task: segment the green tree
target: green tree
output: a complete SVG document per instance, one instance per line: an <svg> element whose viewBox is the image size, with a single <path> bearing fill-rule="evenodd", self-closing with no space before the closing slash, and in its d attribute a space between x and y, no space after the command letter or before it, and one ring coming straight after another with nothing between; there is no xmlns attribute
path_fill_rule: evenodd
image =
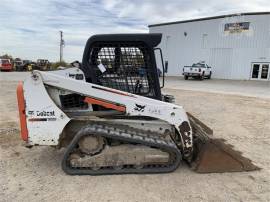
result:
<svg viewBox="0 0 270 202"><path fill-rule="evenodd" d="M5 55L0 56L1 59L10 59L12 62L13 58L12 56L8 54L3 54Z"/></svg>

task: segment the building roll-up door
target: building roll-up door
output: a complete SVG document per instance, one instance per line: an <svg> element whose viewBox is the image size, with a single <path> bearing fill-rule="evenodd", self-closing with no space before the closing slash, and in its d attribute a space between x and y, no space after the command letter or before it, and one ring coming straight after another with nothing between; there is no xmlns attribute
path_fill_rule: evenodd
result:
<svg viewBox="0 0 270 202"><path fill-rule="evenodd" d="M228 79L232 78L231 77L232 69L232 57L233 53L231 48L212 48L210 52L210 54L209 63L212 68L212 74L213 78Z"/></svg>

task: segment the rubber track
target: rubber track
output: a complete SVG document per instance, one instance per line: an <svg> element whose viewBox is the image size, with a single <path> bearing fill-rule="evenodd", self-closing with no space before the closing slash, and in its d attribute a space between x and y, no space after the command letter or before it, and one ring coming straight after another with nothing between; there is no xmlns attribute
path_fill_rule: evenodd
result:
<svg viewBox="0 0 270 202"><path fill-rule="evenodd" d="M166 140L162 139L157 136L153 137L153 135L146 135L152 133L148 131L139 130L129 127L125 129L118 127L108 125L96 124L96 123L87 126L78 131L78 132L69 145L64 155L62 162L62 168L67 174L72 175L96 175L119 174L128 174L161 173L166 173L174 171L179 165L181 161L182 157L180 151L177 147L172 140ZM69 164L69 157L72 153L78 142L82 137L89 134L93 134L103 136L101 137L122 141L127 143L140 144L157 148L161 149L169 154L174 157L174 161L168 165L164 166L156 165L146 166L140 169L137 169L132 166L125 166L120 170L109 167L101 168L98 170L93 170L90 168L81 168L71 167Z"/></svg>

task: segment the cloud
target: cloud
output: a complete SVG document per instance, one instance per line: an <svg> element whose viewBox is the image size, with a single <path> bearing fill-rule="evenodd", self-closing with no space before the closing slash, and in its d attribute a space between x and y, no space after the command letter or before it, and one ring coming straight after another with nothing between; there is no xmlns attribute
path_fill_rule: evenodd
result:
<svg viewBox="0 0 270 202"><path fill-rule="evenodd" d="M14 55L15 57L28 58L34 60L41 58L47 58L52 61L58 60L59 56L59 30L63 31L66 44L64 51L64 57L66 61L81 60L85 43L91 35L101 33L115 33L148 32L147 24L149 24L203 17L241 12L258 11L265 11L265 8L270 8L270 2L267 0L242 1L238 0L219 0L221 1L208 0L206 5L205 1L195 0L169 0L165 1L161 0L96 0L62 0L58 1L52 0L43 1L35 0L2 0L0 8L0 54L7 53Z"/></svg>
<svg viewBox="0 0 270 202"><path fill-rule="evenodd" d="M248 1L236 0L222 0L218 1L214 0L208 0L207 2L199 0L170 0L166 1L162 0L147 0L143 1L139 0L128 1L122 0L103 0L106 10L113 10L117 11L117 17L124 17L137 16L137 19L141 19L149 24L165 22L179 20L184 20L192 18L207 17L215 15L219 15L237 13L244 12L265 11L265 9L270 8L270 2L267 0L252 0Z"/></svg>

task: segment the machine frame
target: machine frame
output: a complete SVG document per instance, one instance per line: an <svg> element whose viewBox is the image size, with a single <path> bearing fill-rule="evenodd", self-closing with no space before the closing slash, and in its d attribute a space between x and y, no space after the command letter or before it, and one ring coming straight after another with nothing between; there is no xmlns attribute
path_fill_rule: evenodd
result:
<svg viewBox="0 0 270 202"><path fill-rule="evenodd" d="M134 116L149 117L165 121L171 125L173 125L179 136L179 142L176 142L179 147L184 151L184 154L190 154L193 147L192 132L187 115L183 107L173 104L125 92L86 82L83 80L77 80L71 76L76 72L79 74L83 74L83 72L76 68L65 69L52 72L33 71L32 75L23 84L23 93L18 89L18 97L25 100L25 106L19 107L21 119L24 115L26 120L26 125L21 127L26 127L25 133L23 139L27 141L29 145L58 145L61 134L66 125L73 118L68 116L54 100L55 95L50 94L48 89L55 88L64 91L72 92L81 95L85 97L84 102L101 106L106 108L115 110L121 112L127 116Z"/></svg>

